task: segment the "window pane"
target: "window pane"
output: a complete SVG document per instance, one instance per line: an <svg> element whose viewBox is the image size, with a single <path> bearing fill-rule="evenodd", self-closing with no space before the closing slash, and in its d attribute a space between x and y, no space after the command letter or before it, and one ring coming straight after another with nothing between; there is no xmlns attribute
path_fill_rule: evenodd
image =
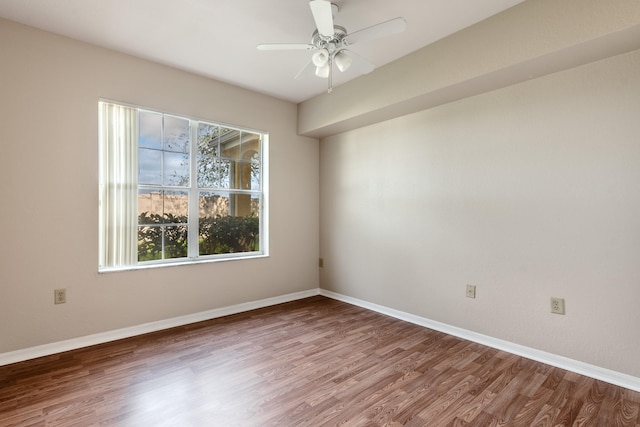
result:
<svg viewBox="0 0 640 427"><path fill-rule="evenodd" d="M164 223L184 224L188 223L188 192L184 191L164 191Z"/></svg>
<svg viewBox="0 0 640 427"><path fill-rule="evenodd" d="M208 192L200 192L199 197L200 224L199 233L199 255L250 252L259 250L259 215L253 213L251 197L247 195L233 194L224 194Z"/></svg>
<svg viewBox="0 0 640 427"><path fill-rule="evenodd" d="M187 225L181 226L142 226L138 228L138 262L166 259L181 258L187 257L188 238Z"/></svg>
<svg viewBox="0 0 640 427"><path fill-rule="evenodd" d="M199 154L206 154L212 157L219 156L218 146L219 126L205 123L199 123L198 128L198 144Z"/></svg>
<svg viewBox="0 0 640 427"><path fill-rule="evenodd" d="M251 201L252 211L252 216L260 217L261 203L261 196L257 195L252 195Z"/></svg>
<svg viewBox="0 0 640 427"><path fill-rule="evenodd" d="M172 116L164 115L164 150L176 152L187 153L189 152L189 120Z"/></svg>
<svg viewBox="0 0 640 427"><path fill-rule="evenodd" d="M139 111L139 147L151 148L158 149L162 148L162 114L145 111Z"/></svg>
<svg viewBox="0 0 640 427"><path fill-rule="evenodd" d="M138 225L171 223L176 224L186 224L188 221L188 192L184 191L169 191L140 189L138 195Z"/></svg>
<svg viewBox="0 0 640 427"><path fill-rule="evenodd" d="M218 140L219 130L218 126L200 123L198 127L198 144L197 167L198 174L197 179L198 187L203 188L213 188L218 186L219 178L220 174L219 169L216 164L219 153L219 142Z"/></svg>
<svg viewBox="0 0 640 427"><path fill-rule="evenodd" d="M241 132L237 130L233 129L225 128L221 128L221 136L220 141L221 153L223 157L235 159L241 159Z"/></svg>
<svg viewBox="0 0 640 427"><path fill-rule="evenodd" d="M162 165L161 161L162 157L162 151L153 149L139 148L138 153L138 163L139 167L138 178L139 184L148 185L162 185Z"/></svg>
<svg viewBox="0 0 640 427"><path fill-rule="evenodd" d="M217 165L217 160L208 160L204 158L198 158L198 188L216 188L219 181L219 169Z"/></svg>
<svg viewBox="0 0 640 427"><path fill-rule="evenodd" d="M210 217L225 216L229 215L229 199L228 195L211 192L199 192L199 218L201 219Z"/></svg>
<svg viewBox="0 0 640 427"><path fill-rule="evenodd" d="M215 183L217 187L224 189L232 188L232 162L229 160L218 160L215 167L219 168L218 169L219 175L219 180Z"/></svg>
<svg viewBox="0 0 640 427"><path fill-rule="evenodd" d="M162 259L162 230L160 226L142 226L138 228L138 261L140 262L145 261L158 260Z"/></svg>
<svg viewBox="0 0 640 427"><path fill-rule="evenodd" d="M153 224L161 224L163 221L163 191L140 189L138 193L138 225Z"/></svg>
<svg viewBox="0 0 640 427"><path fill-rule="evenodd" d="M170 152L165 151L163 154L164 168L164 180L163 184L167 186L189 186L189 158L187 154Z"/></svg>
<svg viewBox="0 0 640 427"><path fill-rule="evenodd" d="M261 165L258 153L254 151L251 161L250 170L251 168L250 175L250 186L251 190L259 191L261 188L260 180L261 172Z"/></svg>
<svg viewBox="0 0 640 427"><path fill-rule="evenodd" d="M182 258L187 256L188 240L187 226L168 226L164 228L165 259Z"/></svg>
<svg viewBox="0 0 640 427"><path fill-rule="evenodd" d="M256 154L256 159L261 150L260 149L261 138L259 134L244 132L242 134L242 154L241 159L243 160L250 161Z"/></svg>
<svg viewBox="0 0 640 427"><path fill-rule="evenodd" d="M237 174L237 184L236 188L246 190L250 189L251 164L248 162L239 162L236 164Z"/></svg>

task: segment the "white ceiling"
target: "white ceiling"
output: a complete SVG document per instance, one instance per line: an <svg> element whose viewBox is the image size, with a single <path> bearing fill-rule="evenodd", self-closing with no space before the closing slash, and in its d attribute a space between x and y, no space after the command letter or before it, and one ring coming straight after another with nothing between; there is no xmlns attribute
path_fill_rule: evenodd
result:
<svg viewBox="0 0 640 427"><path fill-rule="evenodd" d="M296 103L326 91L327 81L314 76L304 80L294 80L294 76L309 60L311 51L264 52L256 49L257 43L309 43L315 26L307 0L0 0L0 17L15 21L97 45L172 66ZM335 24L345 27L349 33L400 16L409 24L406 32L383 39L354 45L350 49L379 66L390 62L523 1L518 0L333 0L341 8L334 20ZM359 76L353 70L334 75L334 87Z"/></svg>

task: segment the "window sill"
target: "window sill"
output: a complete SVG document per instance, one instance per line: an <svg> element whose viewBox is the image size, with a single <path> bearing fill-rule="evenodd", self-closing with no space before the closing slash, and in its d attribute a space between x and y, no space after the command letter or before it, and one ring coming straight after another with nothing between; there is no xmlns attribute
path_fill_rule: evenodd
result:
<svg viewBox="0 0 640 427"><path fill-rule="evenodd" d="M231 261L248 260L264 258L270 257L268 254L256 253L249 255L244 255L232 256L226 255L223 257L208 258L202 259L190 260L181 259L173 261L151 262L128 266L116 267L98 268L98 274L106 273L154 269L159 268L181 266L186 266L211 263L215 263Z"/></svg>

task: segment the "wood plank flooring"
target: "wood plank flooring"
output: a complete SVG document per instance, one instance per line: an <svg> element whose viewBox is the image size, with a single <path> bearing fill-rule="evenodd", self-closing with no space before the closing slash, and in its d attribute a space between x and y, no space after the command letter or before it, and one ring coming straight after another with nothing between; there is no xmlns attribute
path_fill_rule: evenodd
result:
<svg viewBox="0 0 640 427"><path fill-rule="evenodd" d="M33 360L0 367L0 426L338 426L640 426L640 393L635 392L431 330L320 296Z"/></svg>

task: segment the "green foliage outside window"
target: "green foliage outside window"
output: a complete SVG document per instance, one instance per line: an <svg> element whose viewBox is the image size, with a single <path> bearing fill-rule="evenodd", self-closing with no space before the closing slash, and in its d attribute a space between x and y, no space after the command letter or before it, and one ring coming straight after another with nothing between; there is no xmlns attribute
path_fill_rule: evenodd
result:
<svg viewBox="0 0 640 427"><path fill-rule="evenodd" d="M259 222L258 217L254 215L249 216L221 216L201 218L199 225L199 239L200 255L204 255L228 253L259 251Z"/></svg>
<svg viewBox="0 0 640 427"><path fill-rule="evenodd" d="M249 216L220 216L200 218L199 225L199 255L208 255L259 251L259 218L253 214ZM144 212L139 215L138 221L140 225L138 229L138 262L162 259L163 233L165 250L164 259L181 258L187 257L188 245L187 216L178 216L167 213L163 215Z"/></svg>

